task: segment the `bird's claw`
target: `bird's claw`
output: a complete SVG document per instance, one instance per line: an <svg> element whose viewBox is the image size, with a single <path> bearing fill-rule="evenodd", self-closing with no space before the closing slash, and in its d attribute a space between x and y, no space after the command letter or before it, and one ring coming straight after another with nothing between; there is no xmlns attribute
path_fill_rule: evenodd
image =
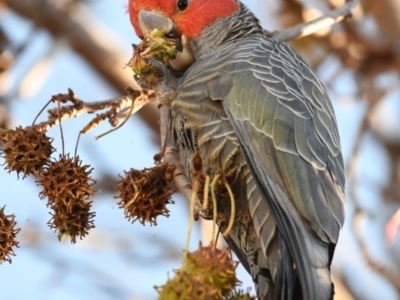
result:
<svg viewBox="0 0 400 300"><path fill-rule="evenodd" d="M144 58L144 60L154 74L157 78L161 78L166 76L167 69L165 65L162 62L152 58Z"/></svg>
<svg viewBox="0 0 400 300"><path fill-rule="evenodd" d="M151 89L153 90L155 86L160 84L160 81L164 80L166 77L167 69L163 63L152 58L143 58L147 66L146 71L139 75L134 75L134 78L137 82L142 88Z"/></svg>

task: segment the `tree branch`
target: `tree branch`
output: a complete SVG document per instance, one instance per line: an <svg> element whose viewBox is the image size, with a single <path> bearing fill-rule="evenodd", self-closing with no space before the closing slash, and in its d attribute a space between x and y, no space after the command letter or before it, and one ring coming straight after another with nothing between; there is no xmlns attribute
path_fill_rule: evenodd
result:
<svg viewBox="0 0 400 300"><path fill-rule="evenodd" d="M324 15L314 20L304 23L298 25L287 29L276 31L272 33L266 32L267 36L279 41L283 41L284 42L303 37L314 33L321 29L332 25L339 22L348 17L352 17L352 12L355 7L357 3L357 0L346 0L344 4L340 7L327 13Z"/></svg>
<svg viewBox="0 0 400 300"><path fill-rule="evenodd" d="M120 47L108 28L103 25L83 4L77 4L69 11L57 4L57 1L39 0L2 0L6 5L16 13L30 20L38 26L44 28L54 37L66 40L74 51L84 59L109 83L123 95L127 86L131 86L135 89L140 89L130 74L122 70L126 63L130 57L121 52ZM158 111L155 105L148 105L139 112L139 113L155 131L159 131L158 118Z"/></svg>

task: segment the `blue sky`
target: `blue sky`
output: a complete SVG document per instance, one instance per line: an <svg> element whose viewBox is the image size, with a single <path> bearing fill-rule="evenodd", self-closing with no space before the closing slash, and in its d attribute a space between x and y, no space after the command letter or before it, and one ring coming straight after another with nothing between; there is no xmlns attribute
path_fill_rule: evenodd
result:
<svg viewBox="0 0 400 300"><path fill-rule="evenodd" d="M95 221L96 226L85 239L72 245L68 242L59 243L56 234L48 229L46 225L50 217L45 201L38 198L39 189L32 178L16 180L16 175L0 171L0 206L6 205L6 213L14 213L21 231L20 248L16 249L12 264L5 263L0 266L0 299L100 299L156 299L156 294L152 286L163 284L172 270L180 267L182 252L171 252L161 246L167 242L174 244L178 250L184 247L188 222L186 200L179 196L175 197L176 205L170 205L171 215L169 219L160 217L158 226L144 227L140 223L131 224L123 218L123 212L117 206L113 195L98 191L94 199ZM45 31L39 31L31 41L27 52L18 59L6 82L26 77L27 67L34 64L39 59L49 53L51 57L41 61L37 78L28 82L32 85L16 91L16 96L11 106L11 115L15 125L29 125L37 113L53 94L65 92L69 86L85 101L94 101L114 97L119 95L80 58L74 52L63 48L49 49L52 39ZM145 126L139 117L135 116L126 125L116 132L95 142L93 136L108 130L108 124L103 124L81 139L79 155L85 163L91 164L95 169L93 177L101 170L110 170L117 175L132 167L138 169L153 166L153 156L158 150L153 132ZM333 84L337 94L332 95L341 134L344 157L348 161L357 127L365 110L365 105L354 101L346 104L338 100L344 95L355 97L354 80L351 74L345 74ZM91 5L93 11L115 34L128 61L131 48L130 43L137 42L122 1L98 0ZM385 281L369 276L364 268L357 273L349 265L359 257L350 228L347 223L342 240L337 249L336 265L349 279L355 274L374 281L375 287L381 286L387 293L386 299L396 299ZM21 42L31 33L29 23L12 14L2 12L0 23L15 40ZM63 122L67 152L73 152L78 132L90 118L80 118ZM244 287L252 286L252 282L241 266L238 275ZM383 152L375 148L365 154L385 163ZM59 128L50 129L49 135L55 138L55 146L60 151ZM253 11L260 14L259 0L245 1ZM200 238L197 226L192 236L191 249L195 249ZM374 173L374 167L366 165L367 173L369 167ZM270 21L264 20L264 24L273 25ZM367 195L365 199L372 199L373 195ZM379 209L378 203L371 209ZM129 72L122 67L120 72Z"/></svg>

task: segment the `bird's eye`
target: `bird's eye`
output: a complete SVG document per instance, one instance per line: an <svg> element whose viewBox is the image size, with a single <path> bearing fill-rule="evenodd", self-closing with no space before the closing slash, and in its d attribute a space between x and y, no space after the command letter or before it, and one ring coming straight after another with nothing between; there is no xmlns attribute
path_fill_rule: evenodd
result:
<svg viewBox="0 0 400 300"><path fill-rule="evenodd" d="M177 5L178 9L181 11L185 10L188 6L189 5L189 1L187 0L178 0Z"/></svg>

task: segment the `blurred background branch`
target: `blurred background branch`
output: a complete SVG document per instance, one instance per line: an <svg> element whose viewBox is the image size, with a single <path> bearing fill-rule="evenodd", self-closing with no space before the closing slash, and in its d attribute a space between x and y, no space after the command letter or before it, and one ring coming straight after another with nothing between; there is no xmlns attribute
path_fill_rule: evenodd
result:
<svg viewBox="0 0 400 300"><path fill-rule="evenodd" d="M91 12L90 7L80 1L61 1L39 0L22 0L18 1L10 0L2 0L11 10L31 21L35 27L41 28L46 30L52 35L55 40L60 39L84 59L100 75L121 94L125 94L125 88L128 86L138 89L139 87L132 79L132 75L121 71L129 59L124 54L120 49L120 42L116 40L112 31L108 28ZM149 105L142 109L139 113L154 130L158 131L158 111L155 105Z"/></svg>
<svg viewBox="0 0 400 300"><path fill-rule="evenodd" d="M335 108L342 140L342 145L347 171L347 193L348 209L346 222L338 245L332 267L336 286L336 299L400 299L400 240L398 231L400 219L396 214L400 207L400 2L396 0L361 0L351 18L290 43L310 64L318 73L328 90ZM132 167L141 168L153 164L153 154L158 153L158 108L149 107L141 112L142 122L132 117L131 124L95 144L84 138L81 156L95 167L98 181L94 207L97 213L95 230L85 239L74 246L59 244L55 235L46 228L47 211L36 197L37 190L33 182L17 182L5 173L0 173L0 196L0 207L7 203L7 209L17 215L17 220L23 229L20 235L21 245L11 266L0 266L0 295L9 295L5 289L31 269L42 271L41 281L30 280L25 289L17 292L21 299L36 293L38 299L94 299L150 299L155 297L151 286L165 282L167 271L179 267L186 230L187 214L186 201L178 201L172 206L170 219L161 219L158 226L150 229L126 222L112 198L117 174ZM104 0L0 0L0 129L31 121L41 105L54 94L64 92L69 86L84 100L100 100L124 95L126 86L135 86L131 72L123 69L130 56L130 44L136 41L126 12L126 1ZM245 0L246 4L257 14L268 32L285 29L315 19L343 5L344 0ZM202 232L197 231L197 237L209 241L209 225L202 223ZM65 138L73 141L81 128L73 122L66 125L66 131L75 131L75 135ZM74 289L78 282L93 287L84 292L78 292ZM247 274L242 270L241 281L251 287Z"/></svg>

